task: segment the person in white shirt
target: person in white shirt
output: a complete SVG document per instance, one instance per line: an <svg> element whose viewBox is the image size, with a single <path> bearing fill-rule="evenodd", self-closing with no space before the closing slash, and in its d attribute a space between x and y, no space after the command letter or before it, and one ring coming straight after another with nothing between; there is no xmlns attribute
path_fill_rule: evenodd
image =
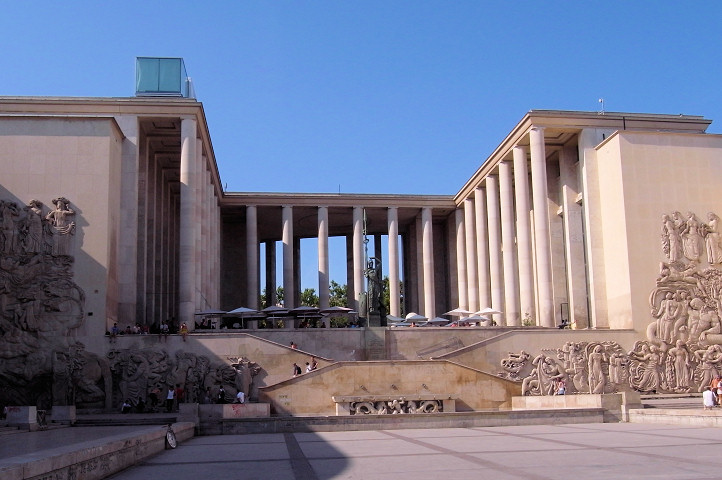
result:
<svg viewBox="0 0 722 480"><path fill-rule="evenodd" d="M702 394L703 400L703 405L705 410L714 408L715 404L715 397L713 392L710 387L706 387Z"/></svg>
<svg viewBox="0 0 722 480"><path fill-rule="evenodd" d="M241 404L245 403L245 395L243 391L238 391L237 395L236 396L236 403L240 403Z"/></svg>

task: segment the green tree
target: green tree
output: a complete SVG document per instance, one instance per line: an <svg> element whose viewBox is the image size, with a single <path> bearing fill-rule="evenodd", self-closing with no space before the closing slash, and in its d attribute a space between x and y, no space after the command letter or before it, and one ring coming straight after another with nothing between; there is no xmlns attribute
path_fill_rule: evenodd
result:
<svg viewBox="0 0 722 480"><path fill-rule="evenodd" d="M383 280L383 291L382 304L385 312L389 315L390 297L390 281L388 276L385 276ZM405 314L404 310L403 293L403 282L399 281L400 302L401 316Z"/></svg>
<svg viewBox="0 0 722 480"><path fill-rule="evenodd" d="M319 298L316 294L315 289L311 288L306 288L301 292L300 301L300 305L304 306L319 307Z"/></svg>
<svg viewBox="0 0 722 480"><path fill-rule="evenodd" d="M267 294L267 290L264 288L260 298L261 304L264 308L272 306L270 299ZM278 304L283 304L284 296L284 291L282 286L278 286L276 290L276 296Z"/></svg>
<svg viewBox="0 0 722 480"><path fill-rule="evenodd" d="M329 302L330 306L348 307L347 294L347 285L341 285L335 281L331 279L330 286L330 295Z"/></svg>

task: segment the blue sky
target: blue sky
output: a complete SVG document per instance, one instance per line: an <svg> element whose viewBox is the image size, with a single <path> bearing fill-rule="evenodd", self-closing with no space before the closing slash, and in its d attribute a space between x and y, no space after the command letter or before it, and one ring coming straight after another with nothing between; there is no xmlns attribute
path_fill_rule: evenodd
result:
<svg viewBox="0 0 722 480"><path fill-rule="evenodd" d="M599 110L599 97L604 97L606 111L694 114L717 120L708 131L722 133L722 106L720 54L722 6L717 3L644 2L410 1L315 1L151 2L43 1L25 2L1 0L0 33L1 42L0 95L83 96L133 96L135 56L183 56L199 100L203 102L222 180L230 191L346 192L454 194L529 109Z"/></svg>

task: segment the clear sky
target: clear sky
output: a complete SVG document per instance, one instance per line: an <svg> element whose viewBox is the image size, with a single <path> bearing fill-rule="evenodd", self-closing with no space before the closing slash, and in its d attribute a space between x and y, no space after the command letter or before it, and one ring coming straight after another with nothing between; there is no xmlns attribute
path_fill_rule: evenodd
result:
<svg viewBox="0 0 722 480"><path fill-rule="evenodd" d="M230 1L226 2L172 1L0 1L0 95L65 96L134 96L135 56L183 57L206 113L221 177L228 191L335 192L455 194L519 120L531 109L600 110L599 98L604 98L606 111L703 115L714 120L709 132L722 132L721 63L720 59L722 6L719 2L637 1L392 1Z"/></svg>

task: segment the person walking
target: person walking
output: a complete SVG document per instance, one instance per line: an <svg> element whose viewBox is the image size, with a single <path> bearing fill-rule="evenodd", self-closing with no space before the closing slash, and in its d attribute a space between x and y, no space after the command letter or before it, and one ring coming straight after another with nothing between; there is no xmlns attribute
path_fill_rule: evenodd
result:
<svg viewBox="0 0 722 480"><path fill-rule="evenodd" d="M166 398L166 409L167 413L171 413L173 410L175 395L175 391L172 385L169 385Z"/></svg>

